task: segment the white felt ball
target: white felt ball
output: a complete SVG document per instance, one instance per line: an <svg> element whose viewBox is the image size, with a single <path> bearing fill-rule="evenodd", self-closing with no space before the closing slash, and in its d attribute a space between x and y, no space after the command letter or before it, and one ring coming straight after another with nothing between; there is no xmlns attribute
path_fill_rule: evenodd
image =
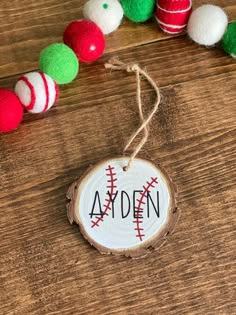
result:
<svg viewBox="0 0 236 315"><path fill-rule="evenodd" d="M22 104L28 112L33 113L41 113L46 111L52 107L56 103L58 96L58 87L55 81L48 75L41 72L33 72L26 74L19 78L16 84L15 88L15 92Z"/></svg>
<svg viewBox="0 0 236 315"><path fill-rule="evenodd" d="M83 10L83 14L85 18L95 23L101 29L104 34L108 34L114 31L118 28L121 23L124 14L123 9L121 5L118 0L90 0L84 5Z"/></svg>
<svg viewBox="0 0 236 315"><path fill-rule="evenodd" d="M210 46L214 45L221 40L226 30L228 23L228 18L226 14L220 7L213 5L207 4L209 5L203 5L195 10L194 10L189 19L187 28L188 34L192 40L201 45Z"/></svg>

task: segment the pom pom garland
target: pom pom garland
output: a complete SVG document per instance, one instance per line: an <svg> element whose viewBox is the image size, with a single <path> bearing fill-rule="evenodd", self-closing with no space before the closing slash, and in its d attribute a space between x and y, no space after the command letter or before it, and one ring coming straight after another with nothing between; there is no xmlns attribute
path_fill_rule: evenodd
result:
<svg viewBox="0 0 236 315"><path fill-rule="evenodd" d="M225 34L222 40L222 46L225 52L229 54L234 58L236 58L236 22L229 24Z"/></svg>
<svg viewBox="0 0 236 315"><path fill-rule="evenodd" d="M236 22L228 25L228 18L226 14L220 7L209 4L203 5L192 12L191 0L89 0L83 7L83 13L86 20L75 21L69 24L65 30L63 37L64 44L60 43L55 43L48 46L41 52L39 60L39 72L33 72L23 75L17 82L15 88L15 93L5 89L0 89L0 132L7 132L17 128L21 121L23 116L23 106L29 113L41 113L50 109L55 103L58 97L58 88L57 84L67 84L74 80L79 71L79 61L84 62L91 62L96 60L103 54L105 47L105 39L104 34L108 34L116 30L119 26L124 15L129 19L135 22L144 22L151 18L155 10L155 2L157 2L155 16L160 27L164 32L172 34L177 34L185 30L186 26L189 37L198 44L208 46L212 46L221 41L222 46L225 52L236 58Z"/></svg>
<svg viewBox="0 0 236 315"><path fill-rule="evenodd" d="M31 113L40 113L45 112L51 108L56 102L58 97L58 87L55 81L50 77L48 75L41 72L31 72L19 78L15 88L15 92L25 109Z"/></svg>
<svg viewBox="0 0 236 315"><path fill-rule="evenodd" d="M192 10L192 5L191 0L160 0L157 2L156 11L156 19L161 29L165 32L171 34L176 34L180 33L185 30L186 26L187 28L187 23Z"/></svg>
<svg viewBox="0 0 236 315"><path fill-rule="evenodd" d="M49 75L52 78L59 84L65 84L69 83L74 80L78 73L79 69L79 63L77 58L74 52L67 46L59 43L55 43L47 47L41 52L39 62L39 67L42 72Z"/></svg>
<svg viewBox="0 0 236 315"><path fill-rule="evenodd" d="M12 92L8 90L4 89L0 89L0 132L2 133L11 131L17 128L21 122L23 117L23 108L19 100L16 95Z"/></svg>
<svg viewBox="0 0 236 315"><path fill-rule="evenodd" d="M132 21L137 22L144 22L151 18L154 12L155 8L155 4L156 0L120 0L121 4L123 8L125 16Z"/></svg>
<svg viewBox="0 0 236 315"><path fill-rule="evenodd" d="M203 5L192 12L190 17L187 28L188 34L191 39L197 43L201 45L210 46L214 45L219 42L222 38L227 28L228 20L226 13L219 7L214 5Z"/></svg>
<svg viewBox="0 0 236 315"><path fill-rule="evenodd" d="M94 61L99 58L103 54L105 47L105 39L103 34L100 28L94 23L90 21L86 20L82 20L80 21L75 21L69 24L65 31L63 36L63 40L65 44L72 48L78 58L82 62L90 62Z"/></svg>
<svg viewBox="0 0 236 315"><path fill-rule="evenodd" d="M93 22L101 29L104 34L108 34L116 30L119 26L122 20L123 16L123 10L121 5L118 0L107 0L104 2L100 0L90 0L84 5L83 10L83 14L85 18Z"/></svg>

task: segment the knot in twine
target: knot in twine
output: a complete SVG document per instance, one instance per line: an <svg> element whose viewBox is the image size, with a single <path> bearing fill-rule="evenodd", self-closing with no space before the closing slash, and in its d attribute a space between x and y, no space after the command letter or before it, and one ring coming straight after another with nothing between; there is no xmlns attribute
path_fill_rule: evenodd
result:
<svg viewBox="0 0 236 315"><path fill-rule="evenodd" d="M128 73L129 72L138 72L140 68L139 67L137 64L128 64L126 69Z"/></svg>
<svg viewBox="0 0 236 315"><path fill-rule="evenodd" d="M130 73L135 73L136 75L137 91L136 89L137 94L136 97L139 110L139 114L141 122L141 126L132 134L129 140L124 149L124 154L133 142L142 131L144 131L143 137L137 145L130 157L129 161L126 167L124 167L124 170L127 171L130 169L135 158L142 148L147 141L149 135L148 126L159 107L161 100L161 96L160 91L153 79L147 74L147 72L141 69L138 64L126 64L122 62L118 59L114 57L112 58L104 65L106 69L119 70L123 70ZM151 86L154 90L156 94L156 100L152 110L146 118L144 117L143 112L143 105L141 97L141 79L143 76L146 80Z"/></svg>

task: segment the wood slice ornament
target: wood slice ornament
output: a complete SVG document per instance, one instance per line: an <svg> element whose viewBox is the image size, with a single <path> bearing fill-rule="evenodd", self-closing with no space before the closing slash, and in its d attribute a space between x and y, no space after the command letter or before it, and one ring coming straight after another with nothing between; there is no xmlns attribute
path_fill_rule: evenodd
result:
<svg viewBox="0 0 236 315"><path fill-rule="evenodd" d="M146 142L148 137L148 124L157 110L160 102L160 93L155 83L146 72L137 65L126 65L113 58L105 67L108 68L136 73L137 85L137 96L140 118L142 123L140 127L132 136L126 146L125 153L140 132L144 132L144 136L136 147L131 156L121 156L105 160L89 168L83 176L72 184L67 193L68 202L67 207L67 215L71 224L74 222L79 225L82 235L102 254L124 255L128 257L136 258L144 256L160 247L165 241L168 234L172 233L179 217L179 211L176 205L176 189L166 172L159 166L150 161L137 157L138 153ZM157 100L153 109L146 119L143 115L141 96L141 76L145 78L157 92Z"/></svg>
<svg viewBox="0 0 236 315"><path fill-rule="evenodd" d="M136 157L128 171L123 171L129 160L129 157L118 157L112 159L106 160L89 169L84 176L73 184L70 188L67 196L71 200L68 206L68 217L70 222L79 224L81 232L85 238L103 254L122 254L127 256L136 257L143 256L157 248L164 242L167 235L172 232L178 218L178 213L175 203L175 190L173 185L167 174L153 163Z"/></svg>

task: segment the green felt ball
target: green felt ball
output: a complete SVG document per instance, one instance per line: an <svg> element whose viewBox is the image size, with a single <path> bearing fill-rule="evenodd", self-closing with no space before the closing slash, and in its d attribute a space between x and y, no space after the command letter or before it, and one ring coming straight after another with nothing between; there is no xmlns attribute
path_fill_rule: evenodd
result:
<svg viewBox="0 0 236 315"><path fill-rule="evenodd" d="M222 45L225 52L229 54L235 58L236 58L236 22L233 22L228 25L226 32L222 40Z"/></svg>
<svg viewBox="0 0 236 315"><path fill-rule="evenodd" d="M156 1L157 0L121 0L120 2L123 8L125 16L129 19L135 22L144 22L151 18L154 12Z"/></svg>
<svg viewBox="0 0 236 315"><path fill-rule="evenodd" d="M39 66L40 70L48 75L55 80L57 84L66 84L71 82L77 76L79 69L79 62L75 54L69 47L64 44L59 43L55 43L50 45L43 50L40 55L39 62Z"/></svg>

